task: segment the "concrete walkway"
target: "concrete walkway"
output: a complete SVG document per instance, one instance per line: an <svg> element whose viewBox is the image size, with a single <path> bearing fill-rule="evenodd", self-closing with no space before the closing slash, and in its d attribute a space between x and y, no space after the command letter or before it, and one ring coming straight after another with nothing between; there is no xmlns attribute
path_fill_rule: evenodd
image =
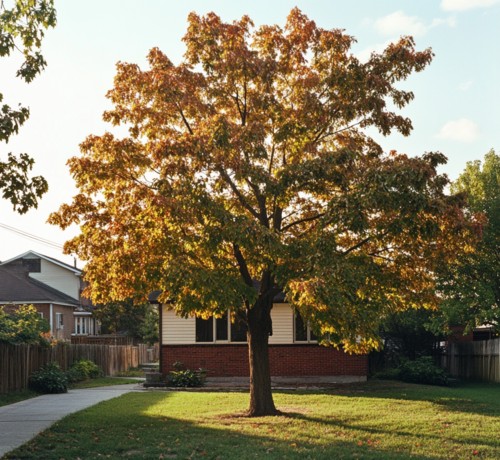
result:
<svg viewBox="0 0 500 460"><path fill-rule="evenodd" d="M86 389L70 390L66 394L45 395L6 406L0 407L0 458L9 451L23 444L45 429L68 414L78 411L103 401L108 400L138 389L138 384L126 384Z"/></svg>

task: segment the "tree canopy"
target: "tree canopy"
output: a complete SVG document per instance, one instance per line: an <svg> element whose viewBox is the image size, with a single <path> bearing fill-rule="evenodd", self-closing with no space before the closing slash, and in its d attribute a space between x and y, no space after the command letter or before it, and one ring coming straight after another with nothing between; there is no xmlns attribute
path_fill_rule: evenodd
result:
<svg viewBox="0 0 500 460"><path fill-rule="evenodd" d="M129 300L123 301L116 301L98 305L93 312L93 317L100 321L102 333L125 333L131 337L138 337L151 344L158 343L158 312L155 306L146 303L139 305L134 305L133 301Z"/></svg>
<svg viewBox="0 0 500 460"><path fill-rule="evenodd" d="M40 50L45 29L56 26L56 12L53 6L53 0L16 0L11 9L6 9L3 2L0 2L0 57L8 56L17 49L24 55L24 62L18 70L16 76L29 83L43 70L47 64ZM0 190L4 199L10 200L16 210L22 214L38 204L38 199L49 189L46 180L40 176L29 179L28 175L34 164L34 160L24 152L17 157L9 152L7 161L0 161ZM29 108L19 106L16 110L5 104L0 108L0 141L8 142L11 136L18 133L20 128L30 116ZM0 92L0 104L4 97Z"/></svg>
<svg viewBox="0 0 500 460"><path fill-rule="evenodd" d="M283 288L292 307L308 322L324 344L342 346L348 352L365 352L380 346L379 325L383 314L417 306L436 307L433 273L437 259L451 259L476 238L477 223L464 214L465 194L447 195L448 178L436 171L447 160L441 153L429 152L418 158L383 150L364 130L372 126L385 136L394 130L406 136L412 131L411 121L388 108L388 100L397 111L414 99L414 93L396 88L396 83L423 69L432 61L432 50L416 51L412 37L403 37L363 64L349 51L355 39L339 29L323 30L296 8L289 15L284 29L276 25L255 28L249 16L226 24L213 12L203 17L190 13L184 61L177 66L156 47L148 55L149 69L143 70L136 64L118 63L114 87L107 95L115 107L103 115L112 125L129 125L129 136L120 140L110 133L89 136L81 145L81 156L69 160L70 170L81 192L49 219L63 228L77 222L82 233L65 244L65 250L86 261L87 294L96 302L132 298L141 304L150 290L159 289L180 315L222 315L227 309L247 324L251 375L251 415L276 413L271 397L267 338L272 332L271 312L273 296ZM261 282L257 293L252 286L253 278Z"/></svg>
<svg viewBox="0 0 500 460"><path fill-rule="evenodd" d="M482 230L482 239L477 245L474 252L463 253L449 263L443 264L439 272L437 288L443 298L440 308L442 314L433 323L443 330L450 326L466 326L465 333L478 326L488 325L498 332L500 327L500 158L493 149L485 155L483 164L479 159L468 163L464 171L451 186L451 191L455 193L466 193L468 197L468 214L481 213L487 217L488 225Z"/></svg>

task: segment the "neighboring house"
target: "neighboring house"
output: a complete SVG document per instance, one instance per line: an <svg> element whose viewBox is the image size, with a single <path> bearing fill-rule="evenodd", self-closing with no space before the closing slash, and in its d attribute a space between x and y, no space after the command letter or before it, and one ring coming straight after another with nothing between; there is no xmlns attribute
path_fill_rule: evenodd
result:
<svg viewBox="0 0 500 460"><path fill-rule="evenodd" d="M98 323L92 316L93 306L89 300L81 297L85 283L82 278L83 272L79 269L53 258L31 251L25 253L0 263L0 305L10 305L33 304L41 315L50 322L52 337L69 340L72 335L92 335L98 333Z"/></svg>
<svg viewBox="0 0 500 460"><path fill-rule="evenodd" d="M161 372L165 374L174 369L172 364L179 360L188 368L194 370L201 368L208 369L210 377L222 378L249 377L249 363L246 330L231 322L228 314L218 319L210 318L206 320L192 316L186 319L176 315L171 304L162 304L160 310L160 324ZM351 381L365 381L368 374L368 354L349 354L335 348L318 345L315 335L300 317L296 316L281 292L274 299L274 305L271 311L273 333L269 338L269 347L271 376L275 378L311 378L316 382ZM149 297L150 303L156 303L160 292L155 290Z"/></svg>

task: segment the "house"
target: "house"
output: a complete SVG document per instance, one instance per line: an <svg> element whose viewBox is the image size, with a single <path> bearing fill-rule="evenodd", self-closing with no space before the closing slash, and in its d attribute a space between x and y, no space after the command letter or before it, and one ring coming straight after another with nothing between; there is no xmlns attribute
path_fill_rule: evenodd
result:
<svg viewBox="0 0 500 460"><path fill-rule="evenodd" d="M33 304L41 316L50 322L52 337L59 339L69 340L72 335L88 335L97 333L99 327L97 322L92 316L93 306L89 300L81 297L85 283L82 278L83 273L80 269L48 256L31 251L25 253L0 263L0 305L8 305L7 309L12 309L14 305Z"/></svg>
<svg viewBox="0 0 500 460"><path fill-rule="evenodd" d="M201 368L208 369L210 377L222 381L250 377L247 340L245 328L231 322L229 313L218 319L213 317L205 319L194 317L184 318L177 316L171 304L162 304L160 309L160 370L164 375L175 368L171 365L177 361L184 363L187 368L194 370ZM337 348L318 345L316 336L300 316L296 316L281 292L274 299L274 304L271 312L273 333L269 338L269 347L271 376L275 382L292 383L294 379L309 380L318 383L365 381L368 374L368 354L349 354ZM156 291L148 296L151 303L156 303L160 292Z"/></svg>

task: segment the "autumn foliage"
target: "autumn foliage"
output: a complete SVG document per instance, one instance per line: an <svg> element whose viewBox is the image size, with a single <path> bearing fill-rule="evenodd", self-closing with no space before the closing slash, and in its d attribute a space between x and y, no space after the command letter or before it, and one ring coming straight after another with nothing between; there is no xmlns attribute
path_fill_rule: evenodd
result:
<svg viewBox="0 0 500 460"><path fill-rule="evenodd" d="M249 17L227 24L213 13L201 18L192 12L184 41L187 47L183 63L175 65L156 47L148 53L149 69L143 71L136 64L118 63L114 87L107 95L115 107L103 116L111 124L128 126L130 135L120 140L113 135L89 136L81 145L81 156L70 159L69 166L80 193L49 220L63 228L77 222L82 232L64 247L87 262L88 294L97 302L131 298L141 303L150 290L161 289L181 315L221 315L227 308L248 326L252 390L250 415L275 413L270 390L267 339L272 330L270 315L273 296L283 288L292 307L307 319L324 344L343 346L348 352L365 352L380 345L378 330L382 315L416 306L435 307L433 270L436 259L450 259L474 243L477 224L463 214L465 195L447 196L448 178L436 171L447 159L440 153L426 153L418 158L383 150L364 130L372 126L386 136L394 130L406 136L412 131L411 121L388 108L387 101L401 109L414 98L413 92L397 89L394 84L423 69L432 61L432 50L416 52L412 37L403 37L363 64L349 51L355 39L338 29L324 31L295 8L289 15L284 29L274 25L255 28ZM258 294L252 286L252 278L261 281Z"/></svg>

